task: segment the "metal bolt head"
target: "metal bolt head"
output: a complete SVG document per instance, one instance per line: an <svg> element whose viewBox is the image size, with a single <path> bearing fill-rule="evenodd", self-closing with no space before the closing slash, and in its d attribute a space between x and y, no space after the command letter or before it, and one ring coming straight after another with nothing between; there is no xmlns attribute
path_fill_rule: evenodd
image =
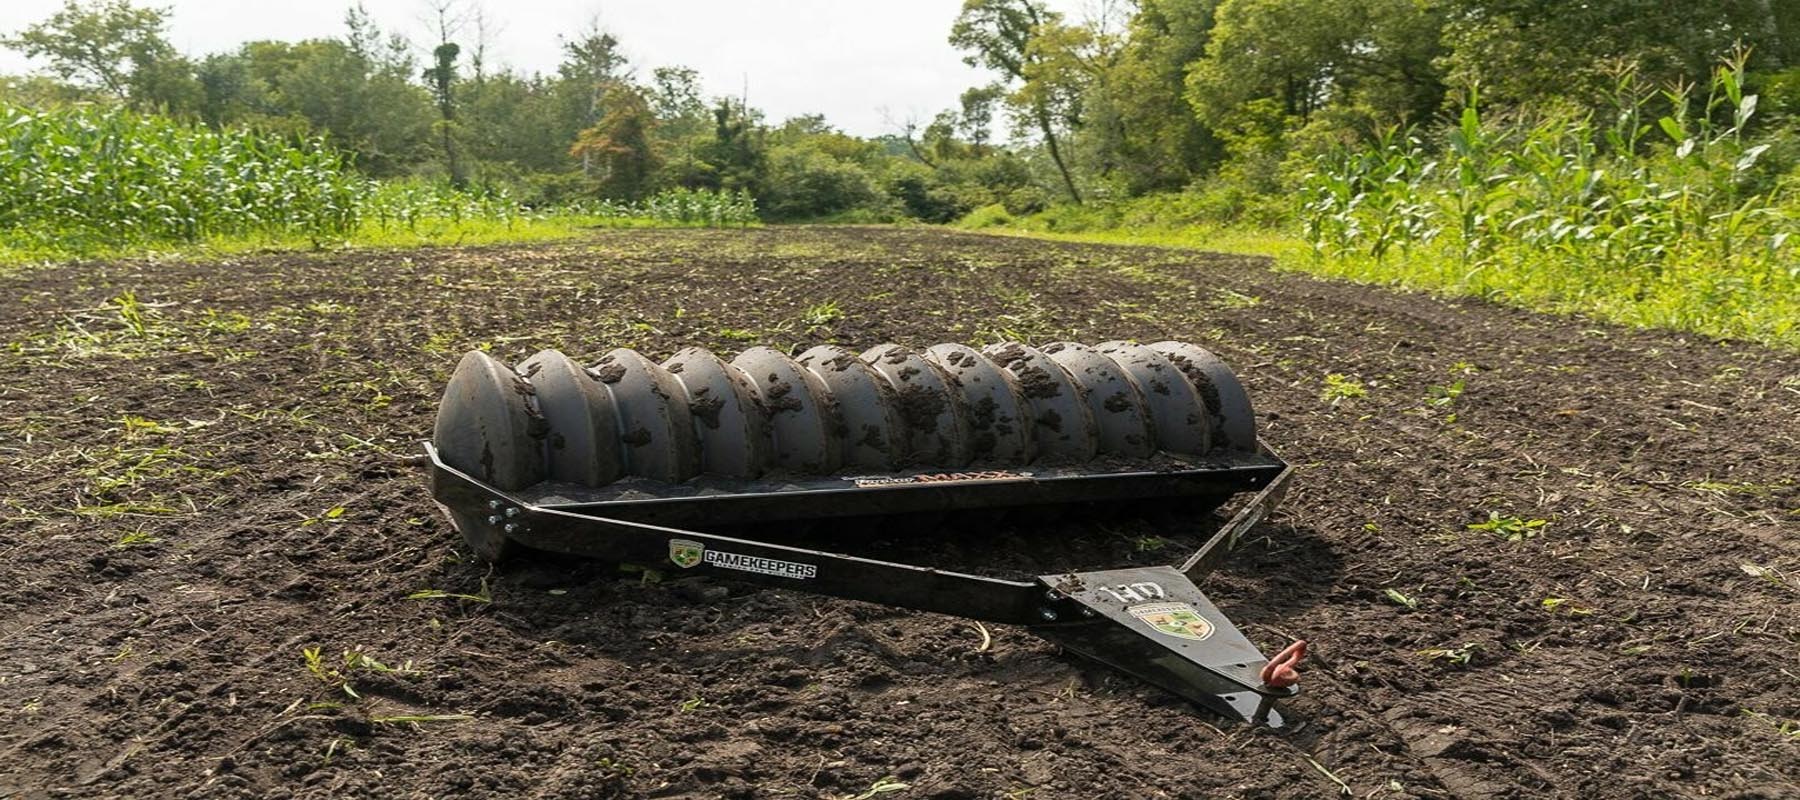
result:
<svg viewBox="0 0 1800 800"><path fill-rule="evenodd" d="M520 509L517 507L507 507L504 513L506 517L517 517L520 513Z"/></svg>
<svg viewBox="0 0 1800 800"><path fill-rule="evenodd" d="M487 522L491 525L498 525L503 521L503 517L498 515L494 515L487 518Z"/></svg>
<svg viewBox="0 0 1800 800"><path fill-rule="evenodd" d="M1040 617L1045 621L1052 622L1058 618L1058 614L1055 610L1048 608L1041 608L1039 612Z"/></svg>
<svg viewBox="0 0 1800 800"><path fill-rule="evenodd" d="M493 510L498 510L502 505L501 501L497 500L489 500L487 504L488 507Z"/></svg>
<svg viewBox="0 0 1800 800"><path fill-rule="evenodd" d="M1086 618L1092 618L1096 616L1095 612L1091 608L1083 607L1081 611L1082 616Z"/></svg>
<svg viewBox="0 0 1800 800"><path fill-rule="evenodd" d="M519 528L518 524L508 523L503 526L503 532L510 534L517 532Z"/></svg>
<svg viewBox="0 0 1800 800"><path fill-rule="evenodd" d="M1062 598L1057 591L1053 589L1045 591L1045 599L1052 602L1058 601Z"/></svg>

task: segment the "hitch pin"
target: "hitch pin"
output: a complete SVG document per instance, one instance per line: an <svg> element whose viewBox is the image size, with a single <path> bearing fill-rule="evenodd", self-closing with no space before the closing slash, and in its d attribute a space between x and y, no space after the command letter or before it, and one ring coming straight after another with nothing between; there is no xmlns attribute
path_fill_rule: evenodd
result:
<svg viewBox="0 0 1800 800"><path fill-rule="evenodd" d="M1304 640L1297 640L1282 650L1263 667L1259 676L1264 685L1274 688L1287 688L1299 682L1298 664L1305 658L1308 643Z"/></svg>

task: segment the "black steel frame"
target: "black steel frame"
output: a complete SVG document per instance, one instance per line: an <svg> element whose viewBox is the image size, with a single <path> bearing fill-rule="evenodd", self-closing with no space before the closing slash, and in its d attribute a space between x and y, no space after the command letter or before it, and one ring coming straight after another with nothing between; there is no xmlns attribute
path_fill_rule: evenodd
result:
<svg viewBox="0 0 1800 800"><path fill-rule="evenodd" d="M783 493L825 498L822 515L989 505L996 488L1009 505L1039 497L1057 501L1157 496L1169 493L1222 496L1255 490L1249 501L1179 566L1043 575L1033 581L1007 580L604 516L608 511L656 512L652 502L597 502L535 487L521 492L504 492L445 464L433 446L426 443L434 499L448 509L497 528L508 538L533 548L639 565L670 564L682 571L991 622L1023 626L1035 634L1235 719L1279 727L1283 721L1270 702L1295 694L1294 688L1266 686L1257 675L1267 660L1192 582L1216 568L1226 553L1283 500L1292 469L1265 445L1249 462L1206 469L959 481L848 490L783 486ZM735 502L755 504L758 493L745 492ZM912 492L904 501L893 499L896 492Z"/></svg>

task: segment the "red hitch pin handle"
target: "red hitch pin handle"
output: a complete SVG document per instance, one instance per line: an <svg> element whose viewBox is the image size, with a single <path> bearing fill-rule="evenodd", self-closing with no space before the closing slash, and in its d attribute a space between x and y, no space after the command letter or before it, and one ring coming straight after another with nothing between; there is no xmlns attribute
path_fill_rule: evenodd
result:
<svg viewBox="0 0 1800 800"><path fill-rule="evenodd" d="M1259 675L1262 682L1267 686L1275 688L1284 688L1292 686L1299 681L1298 664L1306 657L1307 645L1306 640L1297 640L1282 650L1263 667Z"/></svg>

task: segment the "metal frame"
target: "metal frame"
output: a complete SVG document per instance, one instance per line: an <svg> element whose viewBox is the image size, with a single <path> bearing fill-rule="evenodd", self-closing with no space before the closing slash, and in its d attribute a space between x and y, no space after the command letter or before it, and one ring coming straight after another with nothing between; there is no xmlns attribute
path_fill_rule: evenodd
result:
<svg viewBox="0 0 1800 800"><path fill-rule="evenodd" d="M1250 500L1179 567L1136 568L1039 576L1035 581L1008 580L720 535L601 514L620 511L664 517L659 510L728 503L754 503L772 492L746 491L663 502L660 498L598 501L570 487L534 487L521 492L504 492L445 464L434 447L427 443L433 498L448 509L499 528L507 538L533 548L642 565L669 563L681 571L1022 627L1069 650L1163 688L1230 718L1279 728L1283 721L1270 702L1296 694L1295 688L1264 685L1258 673L1268 661L1192 582L1215 568L1229 550L1282 501L1292 469L1264 445L1250 462L1207 469L1099 474L1055 474L852 488L782 484L774 494L805 495L818 517L1020 503L1046 496L1060 502L1183 494L1216 495L1258 490Z"/></svg>

